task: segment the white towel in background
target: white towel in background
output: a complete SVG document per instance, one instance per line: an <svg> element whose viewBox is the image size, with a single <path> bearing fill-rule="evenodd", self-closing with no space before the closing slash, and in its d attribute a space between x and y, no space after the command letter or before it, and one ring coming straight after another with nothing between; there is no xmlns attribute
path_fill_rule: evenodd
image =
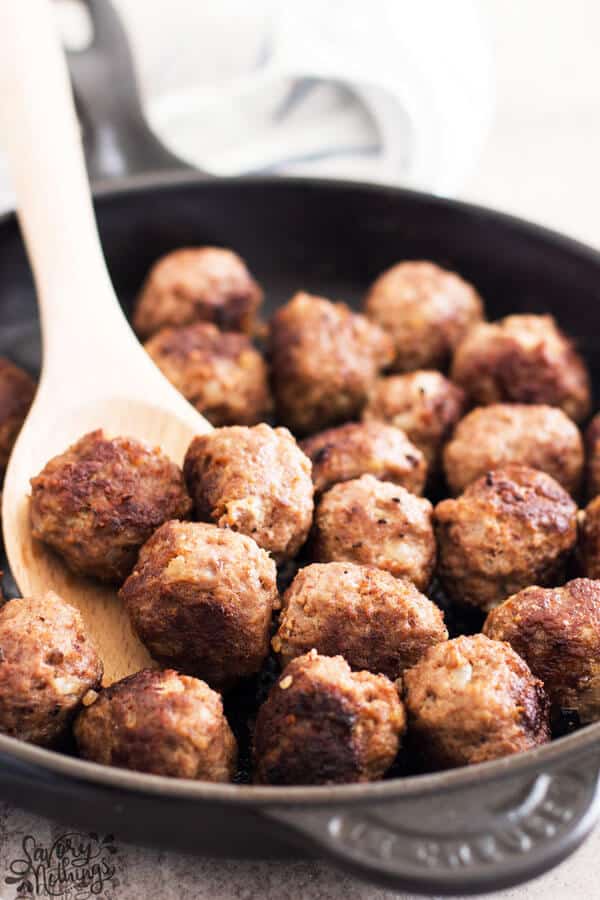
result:
<svg viewBox="0 0 600 900"><path fill-rule="evenodd" d="M150 7L135 0L112 0L125 22L133 48L148 118L159 137L179 155L215 174L266 172L347 178L398 184L448 195L456 194L475 167L490 126L493 104L491 52L475 0L368 0L253 0L206 0L200 4L182 0L157 0ZM5 170L0 157L0 207L6 208L12 200Z"/></svg>

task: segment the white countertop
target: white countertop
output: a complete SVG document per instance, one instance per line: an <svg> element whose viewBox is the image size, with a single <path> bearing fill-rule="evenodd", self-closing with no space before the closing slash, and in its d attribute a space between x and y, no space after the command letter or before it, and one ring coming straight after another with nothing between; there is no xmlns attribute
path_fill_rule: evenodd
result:
<svg viewBox="0 0 600 900"><path fill-rule="evenodd" d="M600 56L597 51L600 39L600 5L594 0L527 0L527 4L511 0L480 0L489 16L496 44L499 99L495 126L479 168L463 193L466 198L529 218L600 246ZM391 900L402 895L365 886L316 861L286 864L199 860L177 854L131 848L120 843L117 835L114 858L119 886L109 885L101 896L128 900L183 900L187 898L262 900ZM590 899L600 851L600 829L596 831L582 848L554 871L522 887L495 894L497 898L533 900ZM0 900L15 897L15 887L4 883L11 862L19 857L24 836L31 835L46 845L66 829L0 804Z"/></svg>

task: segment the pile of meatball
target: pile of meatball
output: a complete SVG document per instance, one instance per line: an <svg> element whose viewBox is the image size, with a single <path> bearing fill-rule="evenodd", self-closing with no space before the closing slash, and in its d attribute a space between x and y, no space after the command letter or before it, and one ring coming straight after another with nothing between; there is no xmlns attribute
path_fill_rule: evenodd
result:
<svg viewBox="0 0 600 900"><path fill-rule="evenodd" d="M191 441L182 469L156 448L98 431L85 435L31 479L31 531L79 575L112 582L155 666L103 687L102 666L78 612L55 596L9 600L0 610L0 731L41 745L65 747L73 734L79 755L97 762L163 775L223 782L239 778L237 733L227 712L241 685L259 692L246 724L251 734L252 778L258 784L299 785L365 782L403 771L398 759L410 760L411 771L428 771L488 761L547 743L567 715L581 725L600 719L600 416L581 432L591 412L590 381L582 357L550 316L516 315L486 322L483 301L470 283L430 262L400 262L379 276L367 293L361 315L340 302L299 292L277 311L265 328L258 320L263 291L240 258L228 250L207 247L175 251L154 264L138 297L132 323L161 371L216 427ZM32 391L8 366L0 379L0 461L5 461ZM470 610L477 623L470 633L449 632L450 612ZM11 407L5 396L11 382L24 401Z"/></svg>

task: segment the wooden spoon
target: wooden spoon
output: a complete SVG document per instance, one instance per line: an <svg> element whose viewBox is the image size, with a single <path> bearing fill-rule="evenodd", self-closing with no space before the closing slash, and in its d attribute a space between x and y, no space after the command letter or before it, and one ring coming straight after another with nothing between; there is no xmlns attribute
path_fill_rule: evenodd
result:
<svg viewBox="0 0 600 900"><path fill-rule="evenodd" d="M2 510L5 547L12 571L23 596L40 597L50 588L80 610L105 664L105 684L150 664L149 656L130 628L128 618L113 589L69 573L59 557L31 538L29 519L29 480L52 458L89 431L101 427L110 435L128 435L161 448L179 464L193 436L211 429L207 421L191 407L160 373L137 341L121 311L106 268L97 232L65 61L56 32L50 0L23 0L0 4L0 111L3 147L7 150L18 201L18 216L35 279L43 334L43 371L34 404L17 441L6 474Z"/></svg>

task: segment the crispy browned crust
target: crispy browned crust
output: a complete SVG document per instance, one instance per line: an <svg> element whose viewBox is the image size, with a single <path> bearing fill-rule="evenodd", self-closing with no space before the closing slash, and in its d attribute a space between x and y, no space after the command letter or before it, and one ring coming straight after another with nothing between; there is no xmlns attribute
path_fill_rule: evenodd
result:
<svg viewBox="0 0 600 900"><path fill-rule="evenodd" d="M207 524L170 521L160 527L140 551L137 565L118 593L125 604L134 629L153 657L162 664L202 678L214 687L227 688L239 679L257 673L268 652L269 632L272 610L277 601L276 572L275 562L248 537Z"/></svg>
<svg viewBox="0 0 600 900"><path fill-rule="evenodd" d="M455 273L444 269L428 261L407 261L395 265L381 274L372 285L365 298L365 313L394 338L396 354L393 365L394 371L403 372L427 367L442 368L446 366L453 349L469 328L483 318L483 306L481 298L472 286Z"/></svg>
<svg viewBox="0 0 600 900"><path fill-rule="evenodd" d="M508 404L494 404L474 410L461 420L444 452L444 467L448 485L454 494L460 493L471 483L489 471L514 463L528 466L547 473L557 480L567 491L576 496L581 486L584 458L582 437L576 425L561 409L544 405Z"/></svg>
<svg viewBox="0 0 600 900"><path fill-rule="evenodd" d="M405 726L405 714L395 686L385 676L364 672L352 673L343 657L324 657L313 651L294 660L287 666L258 713L254 738L255 782L274 785L331 784L371 781L381 777L394 761Z"/></svg>
<svg viewBox="0 0 600 900"><path fill-rule="evenodd" d="M326 299L300 292L278 310L271 320L269 342L272 373L272 386L275 398L278 420L298 434L308 434L353 418L360 414L376 375L393 357L392 340L379 327L361 315L353 313L344 303L333 303Z"/></svg>
<svg viewBox="0 0 600 900"><path fill-rule="evenodd" d="M460 497L443 501L435 507L434 518L438 548L438 574L447 593L457 603L475 606L488 611L512 594L533 583L547 586L561 581L566 560L575 545L577 536L577 507L569 495L551 476L525 466L511 465L490 472L470 485Z"/></svg>
<svg viewBox="0 0 600 900"><path fill-rule="evenodd" d="M427 464L422 453L406 436L401 430L380 422L350 423L324 431L301 442L300 447L312 462L312 475L316 493L321 494L337 483L357 478L364 474L371 474L381 480L399 484L416 495L422 494L427 476Z"/></svg>
<svg viewBox="0 0 600 900"><path fill-rule="evenodd" d="M432 523L432 506L428 500L413 495L400 486L378 480L369 474L357 479L336 485L324 494L315 512L313 551L315 559L322 562L345 561L368 565L387 570L396 577L407 577L420 590L426 590L431 578L435 564L436 551Z"/></svg>
<svg viewBox="0 0 600 900"><path fill-rule="evenodd" d="M238 424L253 425L264 419L271 411L272 405L266 364L262 356L253 346L247 335L233 332L221 332L211 323L200 322L178 328L165 328L158 332L145 344L145 348L156 364L173 385L215 426Z"/></svg>
<svg viewBox="0 0 600 900"><path fill-rule="evenodd" d="M508 642L527 663L534 675L542 680L548 694L556 709L564 708L578 711L581 722L589 722L600 718L600 582L587 579L576 579L559 588L529 587L510 597L487 616L483 631L490 638Z"/></svg>
<svg viewBox="0 0 600 900"><path fill-rule="evenodd" d="M384 570L343 562L331 562L326 564L312 564L300 570L283 597L283 607L278 631L272 643L284 667L294 658L314 648L323 655L334 656L341 653L352 668L384 674L394 681L405 669L415 664L429 646L447 639L448 634L441 611L407 580L396 578Z"/></svg>
<svg viewBox="0 0 600 900"><path fill-rule="evenodd" d="M202 681L170 670L162 671L146 669L117 682L102 691L94 703L81 712L75 724L74 731L80 754L85 758L103 764L166 776L217 782L229 782L235 773L237 754L236 742L224 715L221 696Z"/></svg>
<svg viewBox="0 0 600 900"><path fill-rule="evenodd" d="M0 732L43 746L55 746L65 735L87 691L99 687L103 672L102 663L93 645L85 633L83 621L78 611L50 591L41 599L13 599L0 608Z"/></svg>
<svg viewBox="0 0 600 900"><path fill-rule="evenodd" d="M466 397L464 391L439 372L431 370L422 370L405 374L376 379L363 414L363 421L382 421L403 430L411 441L423 452L430 467L434 472L439 467L440 453L458 421L466 410Z"/></svg>
<svg viewBox="0 0 600 900"><path fill-rule="evenodd" d="M263 291L252 277L242 259L230 250L215 247L180 248L160 258L150 269L137 300L133 318L133 326L142 339L146 339L163 327L187 325L197 321L210 321L225 330L253 333L257 312L263 300Z"/></svg>
<svg viewBox="0 0 600 900"><path fill-rule="evenodd" d="M33 400L36 389L36 383L26 372L5 358L0 357L0 478L3 477L13 446Z"/></svg>
<svg viewBox="0 0 600 900"><path fill-rule="evenodd" d="M486 405L499 402L514 402L557 406L578 423L584 420L590 412L591 396L590 380L585 364L571 343L559 329L551 316L512 315L494 323L482 323L472 329L456 349L451 372L452 379L462 386L476 404Z"/></svg>
<svg viewBox="0 0 600 900"><path fill-rule="evenodd" d="M404 693L411 744L431 768L447 768L483 762L531 749L550 740L549 704L542 682L533 676L525 662L507 645L480 635L462 636L430 648L416 665L404 673Z"/></svg>
<svg viewBox="0 0 600 900"><path fill-rule="evenodd" d="M68 566L76 573L114 582L123 581L133 567L139 548L165 520L187 517L191 510L191 501L186 491L181 470L157 448L151 448L136 440L123 437L107 439L101 429L86 435L64 452L50 460L39 475L30 480L32 489L30 511L32 534L62 555Z"/></svg>
<svg viewBox="0 0 600 900"><path fill-rule="evenodd" d="M578 549L578 558L583 574L592 579L600 579L600 495L589 503L580 517L579 542Z"/></svg>
<svg viewBox="0 0 600 900"><path fill-rule="evenodd" d="M586 470L586 485L588 498L592 499L600 493L600 413L597 413L592 419L586 431L585 436L586 458L587 463Z"/></svg>
<svg viewBox="0 0 600 900"><path fill-rule="evenodd" d="M264 423L251 428L233 426L219 429L195 438L188 449L184 464L184 473L198 518L250 536L278 561L293 557L305 541L311 525L313 510L313 490L310 461L300 449L292 435L284 428L272 428Z"/></svg>

